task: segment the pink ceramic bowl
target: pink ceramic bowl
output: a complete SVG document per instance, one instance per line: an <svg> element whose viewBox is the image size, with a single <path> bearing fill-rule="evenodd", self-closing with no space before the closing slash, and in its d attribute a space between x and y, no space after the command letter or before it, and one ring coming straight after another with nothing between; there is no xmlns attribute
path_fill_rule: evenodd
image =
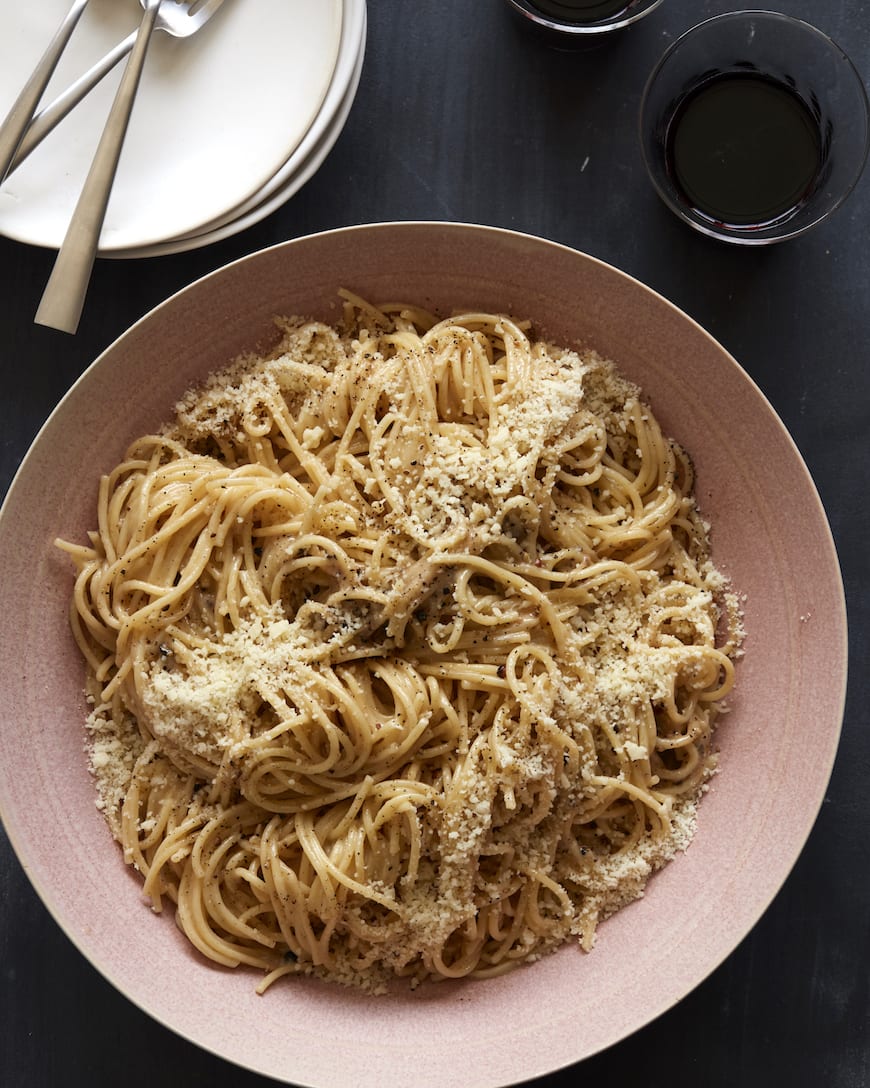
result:
<svg viewBox="0 0 870 1088"><path fill-rule="evenodd" d="M0 815L23 865L54 918L84 954L122 993L173 1030L226 1059L280 1080L323 1088L383 1086L413 1067L415 1088L492 1088L531 1078L577 1061L632 1033L686 995L734 949L770 903L798 856L822 801L837 745L845 690L846 636L842 585L829 528L812 481L786 430L754 384L722 347L680 311L641 284L597 260L553 243L497 229L452 224L398 223L345 229L289 242L243 259L195 283L146 316L108 349L78 381L43 428L13 485L0 516L0 545L5 565L0 597ZM690 850L653 878L644 897L601 926L596 949L586 956L573 947L500 979L425 987L381 999L302 979L255 996L258 974L220 969L197 957L167 916L152 915L96 808L83 750L82 666L66 625L71 568L52 540L81 538L92 520L97 476L117 462L129 440L159 425L187 387L243 350L268 345L276 312L335 318L341 285L376 301L403 299L434 309L489 308L531 318L542 333L559 343L582 342L615 359L625 375L642 385L666 430L692 451L701 506L714 525L715 558L745 595L747 642L732 710L720 726L721 771L701 806L698 832ZM511 1023L511 1046L505 1047L504 1024Z"/></svg>

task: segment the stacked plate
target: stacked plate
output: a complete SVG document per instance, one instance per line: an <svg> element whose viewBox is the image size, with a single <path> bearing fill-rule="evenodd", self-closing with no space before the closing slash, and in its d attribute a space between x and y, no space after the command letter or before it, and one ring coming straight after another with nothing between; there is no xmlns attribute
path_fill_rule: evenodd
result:
<svg viewBox="0 0 870 1088"><path fill-rule="evenodd" d="M226 0L220 11L194 37L179 40L159 31L153 37L99 244L101 256L139 257L178 252L218 241L254 224L284 203L316 172L340 134L354 100L362 68L366 34L366 0ZM59 249L122 74L123 62L52 131L0 188L0 234L30 244ZM0 112L5 115L69 7L69 0L40 0L39 5L0 0ZM47 90L43 104L49 102L138 25L142 10L135 0L90 0Z"/></svg>

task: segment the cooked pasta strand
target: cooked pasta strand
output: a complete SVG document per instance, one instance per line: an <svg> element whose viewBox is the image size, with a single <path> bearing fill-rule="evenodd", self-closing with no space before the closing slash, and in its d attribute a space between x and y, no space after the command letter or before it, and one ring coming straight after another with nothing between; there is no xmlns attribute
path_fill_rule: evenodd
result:
<svg viewBox="0 0 870 1088"><path fill-rule="evenodd" d="M733 686L741 633L735 599L711 560L706 528L694 504L690 460L662 431L640 394L603 359L534 340L527 322L477 311L442 319L402 302L377 306L344 291L344 327L282 319L282 341L271 356L241 361L183 399L170 426L133 443L123 461L101 483L90 545L59 542L77 568L70 623L87 665L93 766L106 818L157 911L167 897L187 938L204 955L224 965L252 964L265 972L260 991L289 975L308 973L379 990L392 978L491 977L573 939L589 950L599 920L639 895L648 876L690 841L700 791L715 765L711 739L719 707Z"/></svg>

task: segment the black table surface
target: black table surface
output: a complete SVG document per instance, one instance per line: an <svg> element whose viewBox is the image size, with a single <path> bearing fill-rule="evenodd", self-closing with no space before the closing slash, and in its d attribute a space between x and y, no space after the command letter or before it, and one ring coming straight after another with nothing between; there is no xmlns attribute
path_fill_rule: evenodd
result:
<svg viewBox="0 0 870 1088"><path fill-rule="evenodd" d="M870 760L870 690L867 669L870 592L866 563L870 510L866 496L870 419L870 175L829 221L798 240L754 251L709 241L681 224L662 204L647 181L636 137L638 107L646 77L668 44L697 21L730 9L725 0L671 0L607 46L579 54L555 51L528 35L501 0L370 0L366 58L359 91L347 125L321 169L290 201L259 224L223 242L184 254L136 260L98 260L79 332L74 338L32 324L54 254L0 238L0 368L0 486L5 490L40 425L82 370L134 321L174 291L231 260L285 239L350 224L390 220L449 220L499 225L566 243L631 273L686 311L732 352L774 405L807 462L829 515L845 582L850 624L850 682L840 752L816 826L786 884L754 930L709 978L672 1010L621 1043L579 1064L532 1083L550 1088L598 1078L616 1086L769 1086L857 1088L870 1085L870 821L866 815ZM129 1088L160 1083L251 1088L269 1083L183 1041L138 1010L91 967L49 917L0 831L0 1084L20 1088L122 1084ZM812 21L841 44L863 74L870 75L870 5L847 0L779 0L778 10Z"/></svg>

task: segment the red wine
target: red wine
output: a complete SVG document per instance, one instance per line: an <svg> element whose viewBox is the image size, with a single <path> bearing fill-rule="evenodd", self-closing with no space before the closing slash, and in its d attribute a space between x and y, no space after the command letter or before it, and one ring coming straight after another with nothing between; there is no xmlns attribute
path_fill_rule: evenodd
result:
<svg viewBox="0 0 870 1088"><path fill-rule="evenodd" d="M589 24L621 14L631 6L631 0L529 0L529 6L548 16L566 22L581 24Z"/></svg>
<svg viewBox="0 0 870 1088"><path fill-rule="evenodd" d="M759 226L782 220L798 209L812 192L822 164L822 145L819 124L802 98L788 86L763 74L733 73L714 76L689 93L677 108L666 137L666 156L671 177L688 205L714 222L735 226Z"/></svg>

